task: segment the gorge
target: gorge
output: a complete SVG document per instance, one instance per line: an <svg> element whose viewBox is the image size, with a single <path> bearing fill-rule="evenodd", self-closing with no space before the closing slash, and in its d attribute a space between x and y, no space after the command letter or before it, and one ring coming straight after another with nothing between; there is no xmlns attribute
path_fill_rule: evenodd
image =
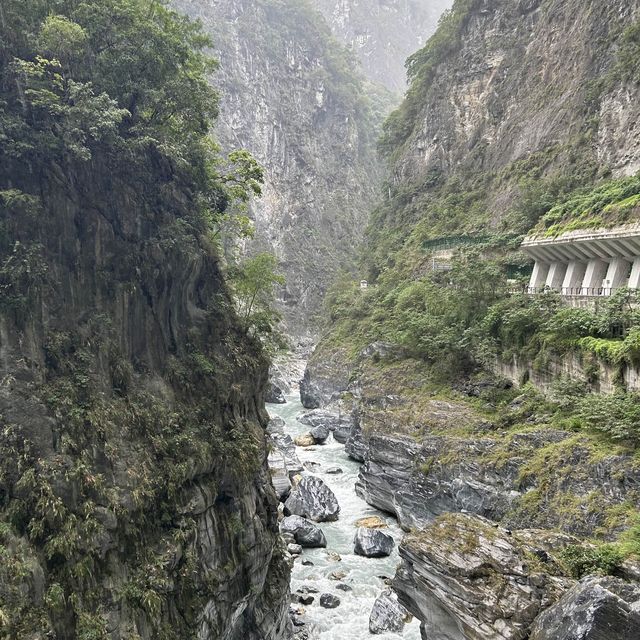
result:
<svg viewBox="0 0 640 640"><path fill-rule="evenodd" d="M376 636L385 640L620 640L640 637L640 314L633 274L638 251L630 240L640 218L640 0L544 0L3 0L0 11L0 637L9 640L349 640ZM571 260L617 276L611 291L581 295L567 295L556 272L562 244Z"/></svg>

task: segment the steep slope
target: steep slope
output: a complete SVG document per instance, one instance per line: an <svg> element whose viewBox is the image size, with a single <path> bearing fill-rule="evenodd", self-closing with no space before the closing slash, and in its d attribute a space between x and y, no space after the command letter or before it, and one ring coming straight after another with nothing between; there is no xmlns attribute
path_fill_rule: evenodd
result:
<svg viewBox="0 0 640 640"><path fill-rule="evenodd" d="M282 638L288 626L288 571L277 530L277 501L267 475L264 400L267 366L259 346L240 330L210 236L209 222L221 214L228 199L207 136L216 96L207 87L200 32L156 3L140 0L56 3L57 16L39 1L11 0L0 5L0 116L3 131L0 162L0 636L24 639L50 637L73 640Z"/></svg>
<svg viewBox="0 0 640 640"><path fill-rule="evenodd" d="M530 0L503 3L498 0L468 0L455 2L454 10L430 42L410 59L411 88L402 106L387 121L381 147L391 161L390 201L377 212L371 230L374 239L396 229L401 237L416 224L421 224L421 237L527 231L546 209L571 191L610 173L628 176L639 169L638 86L633 77L634 62L626 50L633 47L633 35L623 35L638 15L638 2L583 3Z"/></svg>
<svg viewBox="0 0 640 640"><path fill-rule="evenodd" d="M399 96L406 90L406 79L405 60L425 43L435 30L440 16L452 5L452 0L376 0L365 2L354 0L319 0L314 4L324 15L335 36L349 47L357 56L368 79L372 82L383 86Z"/></svg>
<svg viewBox="0 0 640 640"><path fill-rule="evenodd" d="M326 287L338 270L352 262L353 247L361 240L368 212L376 199L380 173L374 149L377 125L381 119L364 96L362 79L352 70L355 64L332 36L321 16L304 0L240 0L175 0L172 4L192 17L198 17L212 36L220 67L213 80L222 93L219 136L225 148L247 147L265 168L264 196L251 207L256 226L256 241L252 247L276 251L287 281L282 303L289 334L299 337L312 333Z"/></svg>

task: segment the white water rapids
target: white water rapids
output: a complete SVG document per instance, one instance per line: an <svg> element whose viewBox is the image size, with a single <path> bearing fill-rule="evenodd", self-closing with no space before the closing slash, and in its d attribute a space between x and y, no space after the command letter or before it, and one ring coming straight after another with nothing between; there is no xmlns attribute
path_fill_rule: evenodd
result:
<svg viewBox="0 0 640 640"><path fill-rule="evenodd" d="M384 577L392 578L399 562L398 546L403 534L393 518L371 507L356 495L354 488L360 465L346 456L343 445L334 441L331 435L326 445L305 448L297 447L297 453L302 463L314 462L320 466L304 473L318 476L329 486L336 496L341 509L338 521L319 524L327 539L327 549L304 549L303 554L296 559L292 574L291 593L305 587L310 587L318 590L311 605L303 606L306 612L305 619L317 632L312 636L324 640L360 640L366 638L385 640L420 640L419 624L416 620L405 626L403 634L391 633L369 635L369 616L375 600L386 588ZM396 544L392 555L386 558L374 559L354 555L353 540L356 529L354 522L360 518L374 515L383 518L389 526L385 531L394 537ZM295 420L304 410L297 396L289 396L285 405L268 405L269 413L283 417L286 423L285 432L293 438L309 431L309 427ZM323 609L319 603L322 593L329 593L338 597L342 603L335 609ZM347 574L340 582L328 577L335 571L341 571ZM344 471L339 476L325 473L329 467L339 467ZM328 552L336 552L342 557L341 561L331 561ZM341 582L348 585L353 591L345 592L335 587ZM303 566L302 560L314 562L313 566Z"/></svg>

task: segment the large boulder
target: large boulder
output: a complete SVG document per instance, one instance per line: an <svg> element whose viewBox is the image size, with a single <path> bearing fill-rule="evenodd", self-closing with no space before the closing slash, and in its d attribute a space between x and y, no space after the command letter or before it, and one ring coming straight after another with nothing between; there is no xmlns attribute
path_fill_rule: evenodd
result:
<svg viewBox="0 0 640 640"><path fill-rule="evenodd" d="M354 540L354 552L358 555L374 558L389 556L393 549L395 543L393 537L379 530L366 527L359 527L356 532Z"/></svg>
<svg viewBox="0 0 640 640"><path fill-rule="evenodd" d="M321 479L313 476L304 476L285 502L285 514L298 515L316 522L329 521L334 521L338 519L340 508L333 492Z"/></svg>
<svg viewBox="0 0 640 640"><path fill-rule="evenodd" d="M324 444L327 440L330 434L330 431L328 427L323 425L319 425L311 429L310 434L316 444Z"/></svg>
<svg viewBox="0 0 640 640"><path fill-rule="evenodd" d="M280 530L283 534L287 533L292 534L297 544L303 547L314 548L326 548L327 544L324 534L318 526L306 519L296 515L292 515L284 518L280 524Z"/></svg>
<svg viewBox="0 0 640 640"><path fill-rule="evenodd" d="M351 424L343 426L337 427L333 432L333 437L335 441L341 444L346 444L347 441L351 433L352 425Z"/></svg>
<svg viewBox="0 0 640 640"><path fill-rule="evenodd" d="M412 616L408 612L397 600L397 595L389 589L381 594L376 600L372 609L369 620L369 629L371 634L379 634L388 632L399 633L403 631L405 624L411 620Z"/></svg>
<svg viewBox="0 0 640 640"><path fill-rule="evenodd" d="M537 617L532 628L530 640L629 640L633 638L640 638L640 585L627 583L617 578L598 576L589 576L569 590L560 600Z"/></svg>

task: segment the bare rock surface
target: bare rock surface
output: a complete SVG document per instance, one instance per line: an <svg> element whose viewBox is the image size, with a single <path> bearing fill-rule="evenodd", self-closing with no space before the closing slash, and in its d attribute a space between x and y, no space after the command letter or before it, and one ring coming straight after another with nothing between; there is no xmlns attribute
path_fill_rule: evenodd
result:
<svg viewBox="0 0 640 640"><path fill-rule="evenodd" d="M333 521L338 519L340 508L335 495L322 479L312 476L304 476L292 491L285 504L285 513L302 516L316 522Z"/></svg>

